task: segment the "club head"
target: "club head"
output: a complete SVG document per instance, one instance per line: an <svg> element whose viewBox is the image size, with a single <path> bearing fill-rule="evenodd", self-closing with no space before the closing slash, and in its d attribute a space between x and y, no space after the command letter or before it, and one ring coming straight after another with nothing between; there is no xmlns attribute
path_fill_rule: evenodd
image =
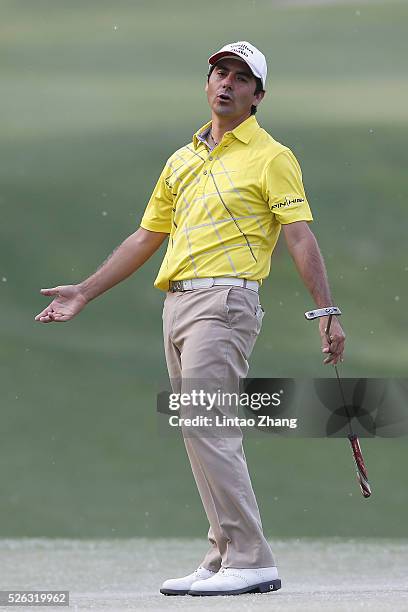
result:
<svg viewBox="0 0 408 612"><path fill-rule="evenodd" d="M332 307L328 307L305 312L305 315L304 315L307 320L312 320L325 316L334 315L338 316L342 314L339 308L334 306L330 306Z"/></svg>

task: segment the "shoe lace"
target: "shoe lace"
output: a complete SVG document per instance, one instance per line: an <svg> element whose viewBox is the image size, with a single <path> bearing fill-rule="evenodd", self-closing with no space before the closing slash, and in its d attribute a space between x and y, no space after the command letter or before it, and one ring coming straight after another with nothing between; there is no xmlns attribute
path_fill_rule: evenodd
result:
<svg viewBox="0 0 408 612"><path fill-rule="evenodd" d="M194 572L195 575L198 576L201 570L205 569L207 568L204 568L201 566L197 568ZM214 573L218 573L216 572L211 572Z"/></svg>

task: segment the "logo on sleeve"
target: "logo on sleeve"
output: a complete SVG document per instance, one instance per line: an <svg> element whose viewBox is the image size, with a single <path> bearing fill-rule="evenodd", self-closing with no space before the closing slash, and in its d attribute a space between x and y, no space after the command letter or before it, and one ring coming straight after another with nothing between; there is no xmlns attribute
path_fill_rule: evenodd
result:
<svg viewBox="0 0 408 612"><path fill-rule="evenodd" d="M271 208L271 210L289 207L289 206L293 206L294 204L298 204L304 202L304 198L295 197L291 198L291 197L286 196L283 202L281 202L274 204Z"/></svg>

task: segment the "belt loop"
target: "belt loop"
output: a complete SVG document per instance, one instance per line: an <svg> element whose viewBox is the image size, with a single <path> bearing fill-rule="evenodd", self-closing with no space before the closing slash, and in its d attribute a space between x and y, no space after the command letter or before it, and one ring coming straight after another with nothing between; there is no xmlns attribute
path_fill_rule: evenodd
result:
<svg viewBox="0 0 408 612"><path fill-rule="evenodd" d="M243 288L247 288L247 279L243 279L244 283L243 284Z"/></svg>

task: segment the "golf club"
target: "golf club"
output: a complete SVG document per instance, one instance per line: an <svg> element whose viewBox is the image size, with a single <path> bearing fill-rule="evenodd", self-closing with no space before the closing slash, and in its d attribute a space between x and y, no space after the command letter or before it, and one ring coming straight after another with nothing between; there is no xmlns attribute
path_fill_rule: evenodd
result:
<svg viewBox="0 0 408 612"><path fill-rule="evenodd" d="M348 437L351 447L357 470L357 476L361 491L365 499L371 496L371 488L368 481L367 470L364 461L358 437L353 431L351 421L351 417L349 413L346 401L338 370L336 364L334 367L345 412L347 417L349 430ZM325 316L329 316L325 332L327 339L330 345L330 328L333 316L338 316L342 314L339 308L335 306L331 306L306 312L305 316L307 320L313 320Z"/></svg>

